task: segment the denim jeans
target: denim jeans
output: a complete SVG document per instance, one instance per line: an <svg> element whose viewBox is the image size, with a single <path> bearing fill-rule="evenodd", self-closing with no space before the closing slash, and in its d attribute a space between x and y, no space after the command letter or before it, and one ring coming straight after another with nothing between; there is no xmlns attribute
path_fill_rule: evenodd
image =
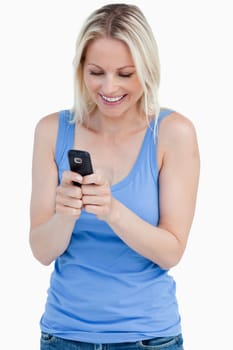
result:
<svg viewBox="0 0 233 350"><path fill-rule="evenodd" d="M177 336L167 337L159 337L148 340L144 340L135 342L120 343L98 344L88 343L76 341L68 340L56 337L47 333L42 332L41 337L41 350L183 350L183 340L181 334Z"/></svg>

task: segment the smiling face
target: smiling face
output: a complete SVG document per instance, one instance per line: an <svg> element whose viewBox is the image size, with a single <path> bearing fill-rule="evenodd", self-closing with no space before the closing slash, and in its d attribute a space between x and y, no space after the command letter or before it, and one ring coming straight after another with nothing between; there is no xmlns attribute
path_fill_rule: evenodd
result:
<svg viewBox="0 0 233 350"><path fill-rule="evenodd" d="M108 38L99 38L90 43L86 52L84 66L84 81L89 94L91 98L95 103L101 115L113 118L124 116L130 113L136 113L137 103L143 93L142 87L137 75L133 60L128 47L120 40Z"/></svg>

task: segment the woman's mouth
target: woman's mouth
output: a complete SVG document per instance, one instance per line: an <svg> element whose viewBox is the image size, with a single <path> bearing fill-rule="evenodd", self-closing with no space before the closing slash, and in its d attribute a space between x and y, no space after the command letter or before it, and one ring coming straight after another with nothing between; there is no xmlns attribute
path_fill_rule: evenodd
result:
<svg viewBox="0 0 233 350"><path fill-rule="evenodd" d="M102 100L105 104L112 105L114 105L120 103L122 100L126 95L127 94L118 96L110 97L100 94L100 96Z"/></svg>

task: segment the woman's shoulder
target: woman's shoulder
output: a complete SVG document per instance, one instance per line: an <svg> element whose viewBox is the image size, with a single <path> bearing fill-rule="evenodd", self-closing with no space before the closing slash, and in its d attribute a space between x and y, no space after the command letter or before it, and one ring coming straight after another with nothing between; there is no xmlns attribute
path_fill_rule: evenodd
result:
<svg viewBox="0 0 233 350"><path fill-rule="evenodd" d="M55 112L44 116L40 118L36 125L36 130L38 130L38 129L42 131L45 129L50 128L52 128L58 124L58 118L59 112Z"/></svg>
<svg viewBox="0 0 233 350"><path fill-rule="evenodd" d="M170 109L163 109L164 111L168 110L170 113L166 115L166 119L165 117L161 122L161 127L160 125L161 132L166 132L170 133L171 131L173 134L177 134L183 133L181 134L191 133L195 131L195 127L191 119L183 114L177 111Z"/></svg>
<svg viewBox="0 0 233 350"><path fill-rule="evenodd" d="M196 130L194 124L190 118L179 112L172 109L171 111L161 122L159 129L159 137L161 142L174 146L176 144L185 144L191 141L196 142Z"/></svg>
<svg viewBox="0 0 233 350"><path fill-rule="evenodd" d="M40 140L45 144L47 143L54 144L56 140L58 128L58 120L59 112L55 112L44 116L40 118L36 125L35 130L35 139Z"/></svg>

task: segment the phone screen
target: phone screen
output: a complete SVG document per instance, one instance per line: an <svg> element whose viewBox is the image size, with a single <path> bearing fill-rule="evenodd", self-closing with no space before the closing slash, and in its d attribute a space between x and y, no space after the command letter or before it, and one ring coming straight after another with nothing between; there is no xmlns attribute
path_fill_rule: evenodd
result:
<svg viewBox="0 0 233 350"><path fill-rule="evenodd" d="M68 156L70 168L70 170L75 172L78 173L83 176L92 174L93 173L93 169L91 159L89 152L81 150L69 150L68 152ZM77 182L73 182L76 186L80 186L81 185Z"/></svg>

